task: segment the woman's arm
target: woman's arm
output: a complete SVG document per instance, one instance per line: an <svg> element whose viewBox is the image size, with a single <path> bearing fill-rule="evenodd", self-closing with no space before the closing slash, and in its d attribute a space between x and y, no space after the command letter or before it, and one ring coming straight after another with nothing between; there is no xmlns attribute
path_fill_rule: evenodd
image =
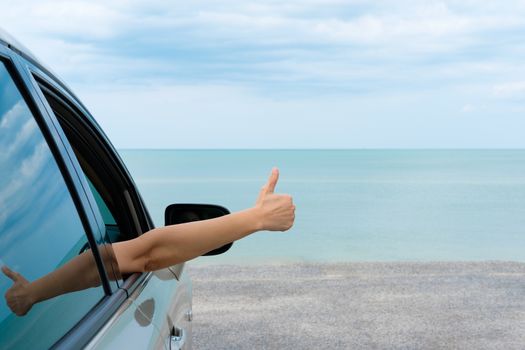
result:
<svg viewBox="0 0 525 350"><path fill-rule="evenodd" d="M114 252L121 274L156 270L192 259L228 243L260 230L283 231L288 229L293 225L295 208L291 196L275 194L274 190L278 179L278 170L274 169L267 184L262 188L255 206L250 209L213 219L168 226L151 230L139 237L131 240L112 244ZM14 282L5 294L7 304L14 313L20 316L26 314L35 303L63 294L100 285L100 277L91 251L87 251L72 259L57 269L32 282L28 281L20 274L3 265L2 272ZM109 257L103 257L105 265L109 263Z"/></svg>
<svg viewBox="0 0 525 350"><path fill-rule="evenodd" d="M115 243L113 247L120 270L122 274L140 271L150 271L163 268L192 259L228 243L239 239L260 230L283 231L288 230L293 224L295 216L295 209L291 196L274 193L279 174L277 169L273 169L268 181L261 191L254 207L235 213L212 219L167 226L152 230L133 240Z"/></svg>

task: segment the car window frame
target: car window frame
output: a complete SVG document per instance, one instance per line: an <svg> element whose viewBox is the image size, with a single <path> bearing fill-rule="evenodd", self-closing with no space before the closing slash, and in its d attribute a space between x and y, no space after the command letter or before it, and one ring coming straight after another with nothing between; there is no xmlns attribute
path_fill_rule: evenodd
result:
<svg viewBox="0 0 525 350"><path fill-rule="evenodd" d="M66 144L75 164L77 175L82 183L87 197L89 198L91 208L96 215L100 231L104 232L105 226L96 201L81 167L71 146L60 124L47 100L42 89L47 89L46 93L50 93L62 100L64 104L68 104L70 108L74 108L73 112L83 121L94 135L98 144L111 160L111 165L119 174L126 190L128 198L128 203L132 208L126 208L136 216L139 235L154 228L153 221L148 212L133 180L120 156L96 121L80 102L67 90L63 89L49 76L34 66L29 66L30 73L41 98L56 122L61 131L61 136ZM135 273L128 277L119 287L126 290L129 295L142 284L143 280L147 279L149 272L144 273ZM105 243L110 244L113 242L106 242Z"/></svg>
<svg viewBox="0 0 525 350"><path fill-rule="evenodd" d="M103 199L108 195L112 196L122 196L123 200L113 202L113 217L118 216L126 222L122 223L122 229L128 232L128 238L134 238L150 228L142 224L136 208L137 204L132 202L129 193L134 186L115 161L115 155L97 133L96 129L77 111L65 97L51 87L38 76L37 82L51 108L67 137L74 137L74 141L68 140L74 152L79 152L83 159L74 153L81 167L80 172L87 181L89 188L89 193L93 194L94 201L97 214L102 214L92 189L89 183L94 181L91 176L95 177L98 183L105 187L97 190ZM83 169L81 163L88 162L90 169ZM105 204L109 207L109 202Z"/></svg>
<svg viewBox="0 0 525 350"><path fill-rule="evenodd" d="M39 101L41 107L53 123L58 135L69 157L76 174L76 179L83 193L96 220L100 237L102 237L105 229L103 220L95 200L72 148L41 88L42 83L67 101L93 130L106 150L110 155L115 165L127 183L127 188L130 201L134 207L135 212L139 215L138 219L143 233L154 228L154 224L135 183L120 156L102 129L87 109L71 90L49 70L30 58L31 57L18 57L25 72L27 81ZM128 277L119 288L125 290L128 296L135 292L150 277L151 271L141 273L135 273ZM104 242L110 244L112 242Z"/></svg>
<svg viewBox="0 0 525 350"><path fill-rule="evenodd" d="M17 52L0 43L0 58L5 65L19 91L31 112L35 121L39 127L54 159L60 171L77 210L87 239L92 249L100 277L104 295L95 306L64 335L54 344L52 348L78 348L86 345L115 313L118 308L124 303L128 296L126 291L111 285L102 261L96 237L98 226L94 216L90 209L85 193L83 193L80 182L72 163L70 155L67 151L62 138L59 134L60 129L56 129L56 124L52 123L50 116L43 104L37 91L31 81L28 68L29 64L25 59L19 56Z"/></svg>

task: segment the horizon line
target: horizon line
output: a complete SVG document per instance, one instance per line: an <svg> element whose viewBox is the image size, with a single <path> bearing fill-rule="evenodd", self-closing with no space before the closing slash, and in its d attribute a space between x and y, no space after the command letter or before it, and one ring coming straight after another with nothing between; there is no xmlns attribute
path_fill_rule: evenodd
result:
<svg viewBox="0 0 525 350"><path fill-rule="evenodd" d="M376 147L350 148L157 148L153 147L149 148L138 148L114 147L120 151L168 151L172 150L185 151L376 151L423 151L525 151L525 148L481 148L456 148L452 147L448 148L385 148Z"/></svg>

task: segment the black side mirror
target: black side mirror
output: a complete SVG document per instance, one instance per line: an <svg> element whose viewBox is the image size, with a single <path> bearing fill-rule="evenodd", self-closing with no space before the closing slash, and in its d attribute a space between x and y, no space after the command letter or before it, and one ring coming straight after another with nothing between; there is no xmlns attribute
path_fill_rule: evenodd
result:
<svg viewBox="0 0 525 350"><path fill-rule="evenodd" d="M165 211L165 225L170 225L202 220L210 219L229 214L229 210L221 206L206 204L170 204ZM202 255L204 256L218 255L223 253L230 249L234 242L232 242Z"/></svg>

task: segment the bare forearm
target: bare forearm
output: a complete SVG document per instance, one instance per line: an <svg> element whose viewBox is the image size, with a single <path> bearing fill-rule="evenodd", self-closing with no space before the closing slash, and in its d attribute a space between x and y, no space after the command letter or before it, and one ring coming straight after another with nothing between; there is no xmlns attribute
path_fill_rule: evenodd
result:
<svg viewBox="0 0 525 350"><path fill-rule="evenodd" d="M192 259L223 245L242 238L262 228L260 219L257 209L253 208L212 219L167 226L154 229L131 241L123 242L113 245L122 274L139 270L144 271L150 271L160 269Z"/></svg>
<svg viewBox="0 0 525 350"><path fill-rule="evenodd" d="M146 269L151 270L175 264L192 259L223 245L237 240L257 231L261 228L260 221L257 210L253 208L213 219L163 227L149 233L147 238L153 240L151 255Z"/></svg>
<svg viewBox="0 0 525 350"><path fill-rule="evenodd" d="M246 210L213 219L163 227L152 230L135 239L112 244L114 255L103 249L98 249L102 254L103 261L106 266L114 265L114 259L116 258L121 274L157 270L192 259L223 245L237 240L259 230L282 231L288 230L293 224L295 217L295 208L290 195L273 194L278 177L278 170L274 168L268 182L262 189L254 207ZM28 281L20 274L3 265L1 271L14 282L5 294L7 304L16 315L25 315L31 308L33 304L63 294L100 285L100 277L91 251L85 251L56 270L32 282ZM121 278L117 275L109 278Z"/></svg>

